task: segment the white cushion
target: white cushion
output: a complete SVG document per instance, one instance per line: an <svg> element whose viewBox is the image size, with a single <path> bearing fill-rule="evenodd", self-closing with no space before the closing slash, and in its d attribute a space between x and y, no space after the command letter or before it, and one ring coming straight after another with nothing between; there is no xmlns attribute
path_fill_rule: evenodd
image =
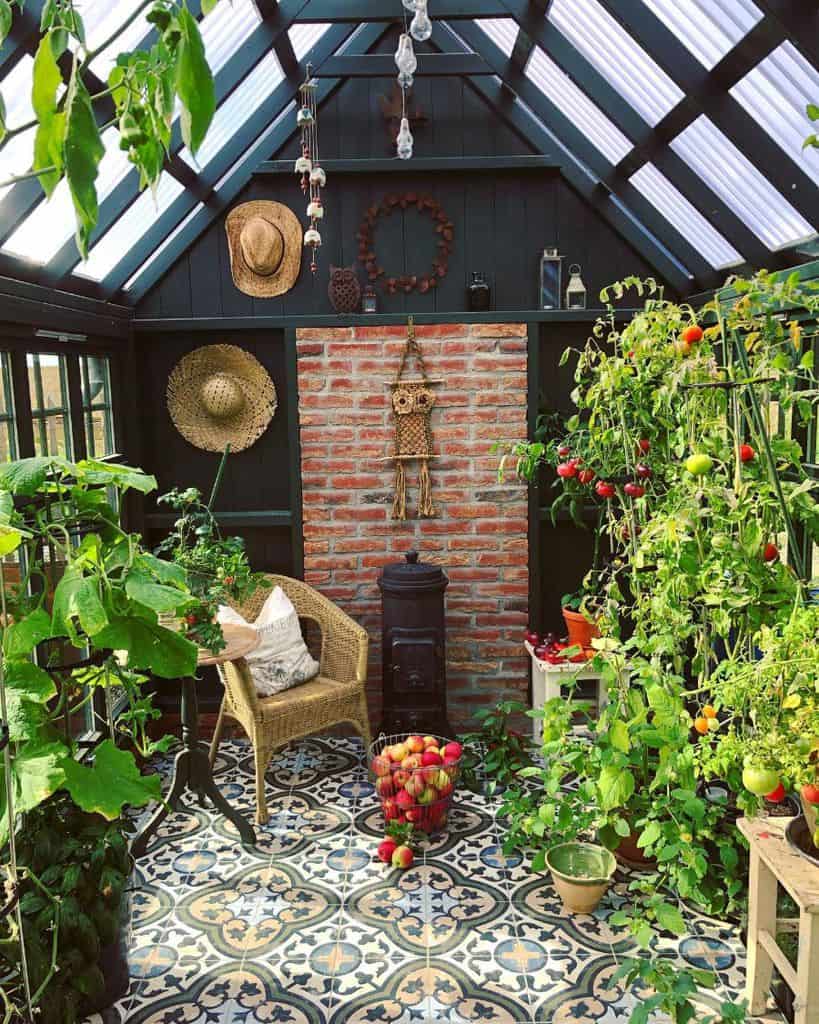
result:
<svg viewBox="0 0 819 1024"><path fill-rule="evenodd" d="M255 623L248 623L238 612L227 606L219 606L218 621L223 624L238 624L252 627L260 634L260 645L245 659L255 686L260 696L269 696L283 691L311 679L318 674L320 666L310 653L303 639L296 610L280 586L276 586L266 600Z"/></svg>

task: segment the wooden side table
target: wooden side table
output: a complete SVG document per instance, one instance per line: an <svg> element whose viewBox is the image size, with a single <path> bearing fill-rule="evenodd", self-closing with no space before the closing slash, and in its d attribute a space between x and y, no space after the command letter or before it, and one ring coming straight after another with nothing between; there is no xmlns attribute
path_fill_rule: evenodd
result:
<svg viewBox="0 0 819 1024"><path fill-rule="evenodd" d="M607 690L600 673L579 663L568 662L554 665L541 661L535 657L533 647L525 640L524 645L531 657L532 665L532 703L534 708L541 708L547 700L561 696L561 685L571 681L593 681L597 683L598 697L598 712L604 708L608 700ZM542 738L542 719L533 718L533 740L539 745Z"/></svg>
<svg viewBox="0 0 819 1024"><path fill-rule="evenodd" d="M178 810L181 796L187 790L197 794L200 799L209 798L216 809L235 825L245 845L254 845L256 840L254 828L227 801L215 784L210 764L207 745L199 743L197 682L193 677L181 679L181 717L183 749L176 755L172 783L168 795L143 829L131 843L131 852L134 858L142 856L146 851L149 842L169 812ZM227 647L217 655L200 654L197 664L201 667L240 661L258 646L260 638L256 630L238 625L222 625Z"/></svg>
<svg viewBox="0 0 819 1024"><path fill-rule="evenodd" d="M794 994L794 1024L817 1024L819 1020L819 869L791 849L784 837L789 818L743 819L736 824L750 843L750 866L746 993L751 1015L765 1012L774 964ZM798 963L795 971L775 941L776 930L798 931ZM777 884L782 885L797 905L799 918L777 919Z"/></svg>

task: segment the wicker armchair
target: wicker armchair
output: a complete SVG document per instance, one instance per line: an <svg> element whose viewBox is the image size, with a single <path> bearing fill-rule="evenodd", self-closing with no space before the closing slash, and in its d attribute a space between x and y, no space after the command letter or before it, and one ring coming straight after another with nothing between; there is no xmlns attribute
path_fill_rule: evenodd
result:
<svg viewBox="0 0 819 1024"><path fill-rule="evenodd" d="M274 696L262 697L257 694L245 660L224 664L220 671L225 691L210 750L211 765L215 759L226 717L239 722L248 736L254 749L257 805L256 821L261 825L269 821L265 793L265 773L274 751L292 741L342 723L352 724L368 748L371 738L365 694L367 669L368 637L366 631L330 601L302 581L272 574L266 578L270 587L259 589L246 603L235 607L248 621L254 621L271 590L279 584L290 599L300 618L315 621L321 633L320 673L313 679Z"/></svg>

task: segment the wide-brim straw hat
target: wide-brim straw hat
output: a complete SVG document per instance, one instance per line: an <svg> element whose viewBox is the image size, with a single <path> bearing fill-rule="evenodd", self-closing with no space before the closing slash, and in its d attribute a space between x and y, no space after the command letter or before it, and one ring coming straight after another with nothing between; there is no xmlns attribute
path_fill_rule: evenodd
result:
<svg viewBox="0 0 819 1024"><path fill-rule="evenodd" d="M229 442L232 452L242 451L254 444L267 428L277 408L277 397L274 383L261 363L250 353L234 345L217 344L199 348L184 356L173 369L168 380L167 395L168 410L176 428L193 445L207 451L222 452Z"/></svg>
<svg viewBox="0 0 819 1024"><path fill-rule="evenodd" d="M296 215L287 207L277 202L265 200L255 200L236 206L228 215L225 223L229 249L232 275L235 285L244 293L254 297L274 297L285 293L291 289L299 276L302 251L302 227Z"/></svg>

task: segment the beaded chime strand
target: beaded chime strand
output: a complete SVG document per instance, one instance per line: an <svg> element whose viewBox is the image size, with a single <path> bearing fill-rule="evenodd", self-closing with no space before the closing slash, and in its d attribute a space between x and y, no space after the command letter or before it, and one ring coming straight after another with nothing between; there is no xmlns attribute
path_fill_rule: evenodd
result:
<svg viewBox="0 0 819 1024"><path fill-rule="evenodd" d="M300 87L300 105L297 115L297 124L301 134L301 156L296 160L295 171L300 177L302 190L308 201L306 212L308 223L304 236L304 245L312 251L310 270L315 275L318 269L317 256L322 241L318 223L324 218L324 209L322 199L322 190L326 184L326 175L319 161L318 129L316 96L317 92L317 82L312 76L312 66L308 63L306 80Z"/></svg>
<svg viewBox="0 0 819 1024"><path fill-rule="evenodd" d="M397 81L402 93L402 114L399 131L396 140L396 153L399 159L408 160L412 158L414 141L407 116L407 93L412 87L418 62L414 51L413 40L424 41L430 38L432 31L432 25L427 11L428 0L402 0L404 27L395 56L395 62L398 69ZM408 24L408 14L413 14L412 21Z"/></svg>

